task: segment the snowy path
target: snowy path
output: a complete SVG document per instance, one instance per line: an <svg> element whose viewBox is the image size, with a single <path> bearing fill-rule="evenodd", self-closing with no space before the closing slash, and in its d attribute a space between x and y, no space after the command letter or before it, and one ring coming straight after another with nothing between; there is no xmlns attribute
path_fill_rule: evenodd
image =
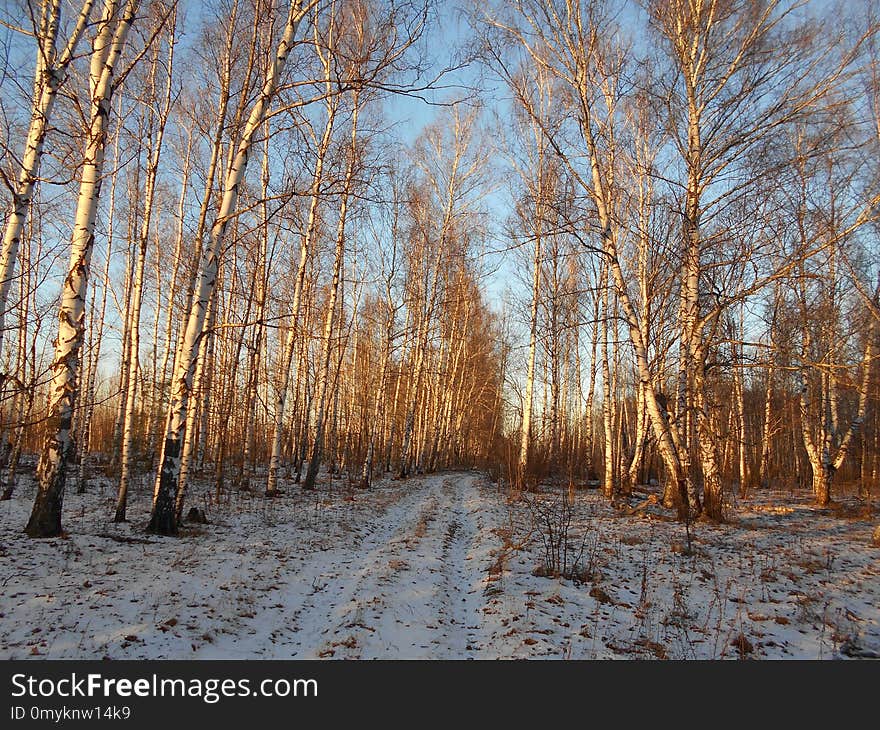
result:
<svg viewBox="0 0 880 730"><path fill-rule="evenodd" d="M290 483L279 500L234 492L218 504L206 482L192 499L207 506L211 523L185 526L179 538L161 538L143 533L150 507L151 483L146 479L132 493L129 524L113 524L114 490L106 481L65 499L67 537L32 541L21 532L33 498L33 484L0 504L0 658L507 658L703 658L771 657L814 658L880 656L880 548L870 545L875 519L854 514L839 517L785 494L770 492L734 509L727 525L694 525L692 555L682 554L683 527L658 511L624 517L592 490L577 493L570 544L584 547L580 564L585 582L542 577L543 543L528 501L508 502L497 487L475 472L456 472L377 482L372 491L357 490L342 479L324 479L318 491L306 493ZM540 499L559 500L562 495L547 491Z"/></svg>
<svg viewBox="0 0 880 730"><path fill-rule="evenodd" d="M427 478L376 518L355 550L316 552L269 599L272 605L258 611L246 639L230 637L232 646L221 640L205 648L198 656L241 654L280 658L465 657L473 649L480 620L485 572L471 553L477 530L472 512L466 506L469 493L474 489L474 475L454 474Z"/></svg>

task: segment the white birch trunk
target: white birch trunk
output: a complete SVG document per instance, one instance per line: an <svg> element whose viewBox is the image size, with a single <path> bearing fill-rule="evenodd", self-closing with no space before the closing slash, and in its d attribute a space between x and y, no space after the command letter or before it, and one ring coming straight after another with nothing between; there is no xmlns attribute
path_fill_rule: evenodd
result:
<svg viewBox="0 0 880 730"><path fill-rule="evenodd" d="M323 177L323 166L331 140L339 98L332 97L327 103L327 118L322 138L318 148L313 177L306 228L301 237L298 263L291 306L290 327L286 337L280 364L280 380L276 397L270 458L266 488L266 496L273 496L277 494L278 471L280 467L285 414L289 385L292 360L297 343L301 306L307 265L312 249L317 226L317 214Z"/></svg>
<svg viewBox="0 0 880 730"><path fill-rule="evenodd" d="M59 326L53 363L47 436L38 468L39 487L26 532L30 537L53 537L61 534L61 519L67 464L72 443L71 432L74 405L78 389L79 361L84 333L84 311L91 257L94 241L94 228L103 174L103 166L112 95L115 89L114 71L123 49L138 6L138 0L130 0L121 10L118 0L106 0L102 19L91 57L90 90L92 95L89 128L87 132L71 247L70 262L63 286L59 314Z"/></svg>
<svg viewBox="0 0 880 730"><path fill-rule="evenodd" d="M607 271L602 274L600 285L603 291L603 300L601 328L601 347L603 390L602 410L604 443L603 448L603 493L606 498L612 499L616 489L614 469L614 444L612 404L612 390L610 360L609 336L608 332L611 315L610 298Z"/></svg>
<svg viewBox="0 0 880 730"><path fill-rule="evenodd" d="M208 366L208 359L206 355L197 360L192 389L193 397L190 401L187 412L185 435L181 453L177 492L175 496L175 512L177 521L181 521L189 479L189 475L196 451L197 440L201 434L197 427L201 410L199 406L207 407L206 401L200 404L198 399L203 397L206 385L205 380L205 372ZM209 304L209 311L206 330L209 334L212 328L217 306L217 301L213 297Z"/></svg>
<svg viewBox="0 0 880 730"><path fill-rule="evenodd" d="M73 59L76 48L90 18L94 0L84 0L83 4L66 46L59 56L56 48L62 5L61 0L45 0L43 4L38 52L37 57L32 110L18 177L11 196L11 206L4 229L2 247L0 251L0 353L2 348L9 291L14 277L14 271L22 234L39 172L45 142L58 92L66 79L69 65Z"/></svg>
<svg viewBox="0 0 880 730"><path fill-rule="evenodd" d="M172 25L166 70L167 75L163 106L156 120L155 138L149 149L144 194L144 206L139 234L136 267L131 299L128 379L120 464L120 471L115 518L115 522L124 522L126 518L127 495L130 480L135 408L139 378L140 323L144 284L144 275L159 166L163 144L165 128L171 105L172 79L175 39ZM155 90L155 76L159 59L155 59L151 71L150 84Z"/></svg>
<svg viewBox="0 0 880 730"><path fill-rule="evenodd" d="M164 336L163 353L158 371L159 380L158 385L161 390L158 406L153 416L154 421L150 429L151 433L157 432L160 427L161 412L165 402L165 386L174 338L174 318L175 310L174 301L177 291L184 237L184 221L187 191L188 193L193 143L192 136L192 128L188 135L186 151L184 155L181 182L181 189L177 207L177 223L171 275L166 300L166 317L164 329ZM209 180L214 179L209 173Z"/></svg>
<svg viewBox="0 0 880 730"><path fill-rule="evenodd" d="M264 120L270 104L275 97L278 81L292 47L296 31L308 8L299 0L292 0L283 34L268 70L263 86L246 123L233 163L228 171L221 204L211 228L208 244L202 254L199 268L200 272L197 292L192 302L179 359L176 364L161 461L149 530L161 534L177 534L175 508L181 447L185 433L187 405L208 303L215 286L222 246L230 219L234 213L240 187L243 181L254 136Z"/></svg>
<svg viewBox="0 0 880 730"><path fill-rule="evenodd" d="M386 303L388 310L386 318L385 334L383 340L380 373L373 406L371 421L367 424L368 434L368 441L364 460L361 472L360 486L365 489L371 486L374 458L374 453L379 421L384 415L385 392L387 384L393 334L394 312L389 285Z"/></svg>
<svg viewBox="0 0 880 730"><path fill-rule="evenodd" d="M523 408L523 413L517 478L518 484L522 486L527 475L529 454L531 442L531 425L534 395L538 310L540 298L541 256L541 238L540 231L536 237L533 267L532 297L530 317L530 328L526 386ZM539 221L535 224L540 227Z"/></svg>
<svg viewBox="0 0 880 730"><path fill-rule="evenodd" d="M333 278L323 332L321 364L318 376L315 417L315 432L303 489L308 490L314 489L316 480L322 457L326 412L326 402L330 361L332 350L332 337L345 248L345 230L350 192L357 159L357 150L358 94L354 91L352 125L349 153L342 190L336 236Z"/></svg>

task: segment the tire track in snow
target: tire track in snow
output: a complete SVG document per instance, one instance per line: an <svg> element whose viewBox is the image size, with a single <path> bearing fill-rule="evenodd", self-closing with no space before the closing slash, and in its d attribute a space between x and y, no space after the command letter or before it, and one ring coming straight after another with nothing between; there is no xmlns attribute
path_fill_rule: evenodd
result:
<svg viewBox="0 0 880 730"><path fill-rule="evenodd" d="M376 627L381 624L384 650L404 652L403 638L409 625L407 612L400 613L389 608L389 596L393 595L400 599L400 593L405 590L402 576L410 576L416 559L413 552L419 549L430 526L437 520L439 483L431 479L424 488L415 492L419 502L411 506L409 500L402 507L409 508L401 514L390 514L390 523L376 534L388 535L385 539L371 540L368 551L354 572L342 576L341 599L307 606L300 616L300 632L309 634L300 639L301 651L296 657L360 658L366 646L373 643L371 635L380 630ZM307 628L316 624L325 624L319 636ZM431 571L432 567L421 564L417 569ZM317 643L310 638L324 638ZM417 580L411 580L413 584L420 588Z"/></svg>
<svg viewBox="0 0 880 730"><path fill-rule="evenodd" d="M374 567L376 556L417 512L419 505L425 498L426 491L415 479L401 489L402 495L395 502L361 526L365 535L352 545L314 551L296 568L289 567L285 575L276 566L275 575L280 587L264 604L256 608L246 630L224 642L219 641L200 652L200 658L235 655L279 659L317 656L316 649L334 616L350 599L359 578Z"/></svg>
<svg viewBox="0 0 880 730"><path fill-rule="evenodd" d="M449 658L467 658L480 649L475 631L481 628L484 576L471 552L477 533L473 518L465 503L465 495L473 490L474 477L470 475L454 475L446 480L443 487L444 494L450 501L442 556L443 580L439 610L449 621L446 649Z"/></svg>
<svg viewBox="0 0 880 730"><path fill-rule="evenodd" d="M420 507L413 511L389 540L368 556L334 626L326 631L327 640L310 655L343 658L393 657L398 658L436 658L468 656L476 647L473 631L479 627L478 608L482 606L481 577L476 565L466 559L476 531L464 503L464 494L472 487L473 477L457 474L428 478Z"/></svg>
<svg viewBox="0 0 880 730"><path fill-rule="evenodd" d="M477 640L482 618L484 574L477 559L470 556L478 530L467 504L468 495L474 495L474 475L458 473L423 477L401 486L402 496L387 509L359 526L366 534L353 545L335 546L308 556L285 576L279 576L279 590L256 609L247 629L232 640L207 647L204 654L259 656L266 658L460 658L475 655L481 647Z"/></svg>

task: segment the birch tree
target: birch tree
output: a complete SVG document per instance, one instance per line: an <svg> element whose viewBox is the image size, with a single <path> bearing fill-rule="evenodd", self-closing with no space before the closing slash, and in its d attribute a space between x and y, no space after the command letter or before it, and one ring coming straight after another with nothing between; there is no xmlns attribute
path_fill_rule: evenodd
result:
<svg viewBox="0 0 880 730"><path fill-rule="evenodd" d="M117 0L106 0L92 47L89 78L90 112L84 144L83 162L72 237L70 260L62 291L51 386L47 436L38 467L39 486L26 531L30 537L54 537L61 534L61 517L68 462L72 444L73 411L79 385L80 355L84 334L84 320L89 271L94 240L94 229L103 177L103 166L113 94L120 83L115 74L139 5L138 0L128 0L124 5Z"/></svg>
<svg viewBox="0 0 880 730"><path fill-rule="evenodd" d="M14 278L14 271L21 239L35 187L39 179L44 147L58 93L66 81L69 68L75 57L77 47L90 21L95 0L84 0L65 43L59 37L62 25L62 0L41 0L38 14L34 12L32 2L27 4L35 21L34 33L37 44L31 115L17 179L11 187L11 203L4 227L2 249L0 253L0 352L2 349L9 292Z"/></svg>
<svg viewBox="0 0 880 730"><path fill-rule="evenodd" d="M130 478L135 404L139 379L141 310L144 288L144 273L150 236L157 181L166 125L168 121L172 99L173 66L175 43L174 26L176 22L176 13L172 12L170 36L168 40L165 87L160 96L158 73L160 48L156 50L152 60L148 81L149 86L146 104L151 107L158 105L158 109L149 108L148 113L148 142L142 216L137 238L137 254L132 294L130 298L130 325L127 388L120 462L120 474L115 519L116 523L125 521L128 486Z"/></svg>
<svg viewBox="0 0 880 730"><path fill-rule="evenodd" d="M227 228L234 213L240 187L243 181L254 138L263 121L276 94L279 79L293 46L296 32L313 5L299 0L292 0L279 43L267 70L263 85L250 112L223 187L222 201L215 215L199 266L200 273L196 293L189 313L182 347L175 369L160 466L154 493L154 501L149 530L161 534L177 534L177 525L175 510L181 449L186 429L186 411L207 308L215 286L222 246Z"/></svg>
<svg viewBox="0 0 880 730"><path fill-rule="evenodd" d="M280 361L280 376L276 395L270 458L266 489L267 496L273 496L277 493L278 471L280 466L285 412L288 394L290 371L294 353L299 340L300 312L307 266L310 258L313 254L318 224L318 209L322 199L322 192L326 182L324 178L324 165L331 143L340 98L338 94L333 93L330 60L327 56L321 56L322 61L324 86L326 94L326 117L323 132L316 147L316 155L305 227L300 236L299 257L294 280L289 327Z"/></svg>
<svg viewBox="0 0 880 730"><path fill-rule="evenodd" d="M634 351L641 385L647 396L646 404L658 447L666 467L666 476L679 500L680 515L687 518L689 501L683 496L687 486L681 460L682 446L680 438L658 396L663 390L649 364L648 345L643 339L637 309L630 294L620 252L620 232L615 211L619 201L613 181L615 154L611 130L616 123L620 89L618 73L625 58L621 50L603 43L602 39L612 34L611 23L595 3L574 3L565 8L556 3L517 2L511 14L485 18L498 35L500 42L520 51L525 62L545 67L569 92L581 148L573 151L532 104L525 84L529 78L516 75L502 49L491 39L487 39L487 53L510 87L516 100L541 128L550 145L594 208L599 225L586 235L573 228L572 233L579 236L589 250L604 258L609 268L609 280L615 289Z"/></svg>

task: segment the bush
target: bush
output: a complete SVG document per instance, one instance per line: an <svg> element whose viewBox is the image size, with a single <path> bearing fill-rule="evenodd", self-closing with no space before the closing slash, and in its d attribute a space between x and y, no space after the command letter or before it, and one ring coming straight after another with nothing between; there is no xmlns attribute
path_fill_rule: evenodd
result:
<svg viewBox="0 0 880 730"><path fill-rule="evenodd" d="M535 575L550 577L561 577L582 582L592 579L592 566L583 566L583 560L587 545L589 532L577 537L572 534L572 525L574 517L574 502L566 495L553 494L526 499L530 510L534 530L541 536L544 563L535 570Z"/></svg>

